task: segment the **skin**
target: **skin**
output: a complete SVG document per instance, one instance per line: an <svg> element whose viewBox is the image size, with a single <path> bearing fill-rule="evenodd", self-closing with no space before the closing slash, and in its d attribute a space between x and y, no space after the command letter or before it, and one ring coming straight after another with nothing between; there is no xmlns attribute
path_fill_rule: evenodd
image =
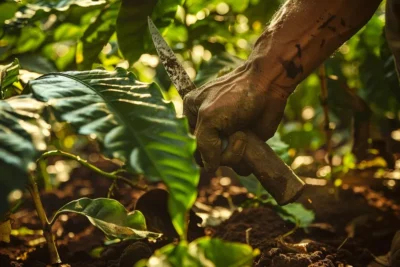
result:
<svg viewBox="0 0 400 267"><path fill-rule="evenodd" d="M221 165L231 166L240 174L249 174L249 168L241 161L246 144L246 136L242 131L251 130L260 138L265 141L273 135L281 120L287 100L298 84L303 80L348 39L367 23L381 2L381 0L335 0L331 1L311 0L288 0L279 10L256 42L249 58L244 64L232 72L187 94L184 99L184 114L188 117L190 126L197 138L198 148L204 168L210 172L214 171ZM227 135L229 143L222 154L223 146L220 138Z"/></svg>

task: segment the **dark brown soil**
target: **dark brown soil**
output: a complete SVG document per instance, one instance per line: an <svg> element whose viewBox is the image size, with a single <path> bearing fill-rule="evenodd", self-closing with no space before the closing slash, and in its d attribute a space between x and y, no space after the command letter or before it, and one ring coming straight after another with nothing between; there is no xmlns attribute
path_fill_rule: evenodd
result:
<svg viewBox="0 0 400 267"><path fill-rule="evenodd" d="M221 238L225 240L247 243L260 250L260 254L254 262L254 266L280 267L331 266L343 266L366 267L373 259L373 255L382 255L388 252L393 235L400 227L398 194L388 194L382 189L365 186L345 184L338 195L331 194L327 187L308 187L299 201L316 213L316 221L306 230L300 229L283 239L279 238L293 229L294 224L283 221L272 206L242 209L233 213L232 217L215 228L199 228L200 219L192 212L188 238L192 240L206 234ZM56 233L61 259L70 266L105 267L131 266L140 259L149 257L155 250L175 240L177 236L170 222L170 218L166 210L166 193L160 190L152 192L138 201L143 192L121 185L119 192L114 196L130 210L137 205L145 215L150 228L164 232L167 237L155 243L144 241L128 241L105 246L104 235L90 224L85 217L70 214L66 217L58 219L52 230ZM43 194L43 202L48 213L51 214L64 204L79 197L105 197L110 183L107 179L93 175L90 171L79 167L73 174L73 178L58 189ZM0 266L45 266L48 261L47 249L38 232L32 235L12 236L10 244L0 243ZM199 201L207 205L231 207L232 205L239 206L250 197L245 190L234 182L227 186L220 186L220 178L203 179L199 190ZM40 230L39 222L29 198L13 218L13 229L24 227L34 230ZM113 166L102 163L101 169L112 170ZM151 186L155 188L164 188L162 184Z"/></svg>

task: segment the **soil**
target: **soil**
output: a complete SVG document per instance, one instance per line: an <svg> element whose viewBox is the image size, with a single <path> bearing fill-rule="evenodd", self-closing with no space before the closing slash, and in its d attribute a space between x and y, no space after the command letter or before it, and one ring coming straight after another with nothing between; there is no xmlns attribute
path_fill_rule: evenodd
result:
<svg viewBox="0 0 400 267"><path fill-rule="evenodd" d="M400 210L398 188L387 189L382 182L366 185L354 178L344 183L336 194L332 194L332 190L325 186L308 186L299 201L315 212L316 220L306 229L299 229L285 238L280 238L293 229L294 225L283 220L272 206L265 206L249 208L237 208L253 196L232 179L228 185L219 178L202 175L199 191L198 201L211 207L224 207L228 210L236 208L231 217L217 226L200 227L201 220L193 211L190 216L189 241L208 234L225 240L248 243L261 252L254 262L254 266L261 267L343 266L366 267L374 260L374 256L385 255L390 249L391 241L400 224ZM167 244L177 240L177 235L171 224L166 208L168 194L164 190L164 185L160 184L150 185L154 190L140 198L145 193L121 184L114 196L131 211L135 206L145 214L150 229L165 232L165 237L157 242L139 241L127 241L111 244L105 244L104 235L89 222L85 217L71 214L60 217L53 227L62 261L70 266L77 267L106 267L131 266L141 259L147 258L156 250ZM31 200L26 195L27 199L20 210L13 216L12 229L24 227L34 231L24 235L12 235L10 244L0 243L0 266L34 266L45 266L48 261L47 249L40 234L40 226ZM59 207L73 199L85 196L94 198L107 196L110 181L94 174L89 170L79 167L71 173L72 178L57 189L42 194L43 203L48 214L53 214ZM97 165L108 172L116 168L115 164L99 161Z"/></svg>

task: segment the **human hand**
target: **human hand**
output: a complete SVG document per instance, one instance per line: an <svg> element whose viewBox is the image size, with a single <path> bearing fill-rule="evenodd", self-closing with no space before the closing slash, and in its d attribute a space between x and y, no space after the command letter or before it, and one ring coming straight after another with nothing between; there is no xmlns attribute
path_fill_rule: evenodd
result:
<svg viewBox="0 0 400 267"><path fill-rule="evenodd" d="M192 91L184 97L184 113L188 118L189 124L197 139L198 150L201 155L202 162L206 170L210 172L216 170L220 164L232 167L239 173L244 175L249 173L248 169L241 161L246 145L246 136L242 131L251 130L261 139L265 141L273 136L281 120L290 90L274 85L270 82L265 82L265 77L261 78L256 66L252 61L248 61L230 73L219 78L215 81ZM222 137L228 137L228 144L222 154Z"/></svg>

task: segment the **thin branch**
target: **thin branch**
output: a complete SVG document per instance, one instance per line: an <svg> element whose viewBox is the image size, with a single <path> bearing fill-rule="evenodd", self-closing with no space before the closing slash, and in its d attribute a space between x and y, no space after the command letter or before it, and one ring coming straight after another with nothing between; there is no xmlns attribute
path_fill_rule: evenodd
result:
<svg viewBox="0 0 400 267"><path fill-rule="evenodd" d="M327 151L328 159L328 163L330 167L331 171L331 175L330 176L332 177L333 168L332 161L332 130L330 127L329 109L328 106L328 91L327 84L326 69L325 64L322 64L319 68L319 76L321 87L321 104L323 108L324 116L324 128L326 139Z"/></svg>
<svg viewBox="0 0 400 267"><path fill-rule="evenodd" d="M43 231L43 235L46 240L49 252L50 260L53 265L61 263L57 248L54 234L51 231L51 226L49 222L41 200L40 195L35 176L34 177L34 172L31 172L29 176L29 184L28 188L33 200L37 214L41 223L41 226Z"/></svg>
<svg viewBox="0 0 400 267"><path fill-rule="evenodd" d="M148 188L139 185L122 176L121 176L117 174L122 172L119 170L112 172L106 172L91 164L87 161L76 155L66 152L58 150L53 150L44 153L38 158L37 162L49 157L54 156L62 156L71 159L75 160L84 166L97 173L103 176L113 180L119 180L127 184L133 188L136 188L141 190L145 190Z"/></svg>

